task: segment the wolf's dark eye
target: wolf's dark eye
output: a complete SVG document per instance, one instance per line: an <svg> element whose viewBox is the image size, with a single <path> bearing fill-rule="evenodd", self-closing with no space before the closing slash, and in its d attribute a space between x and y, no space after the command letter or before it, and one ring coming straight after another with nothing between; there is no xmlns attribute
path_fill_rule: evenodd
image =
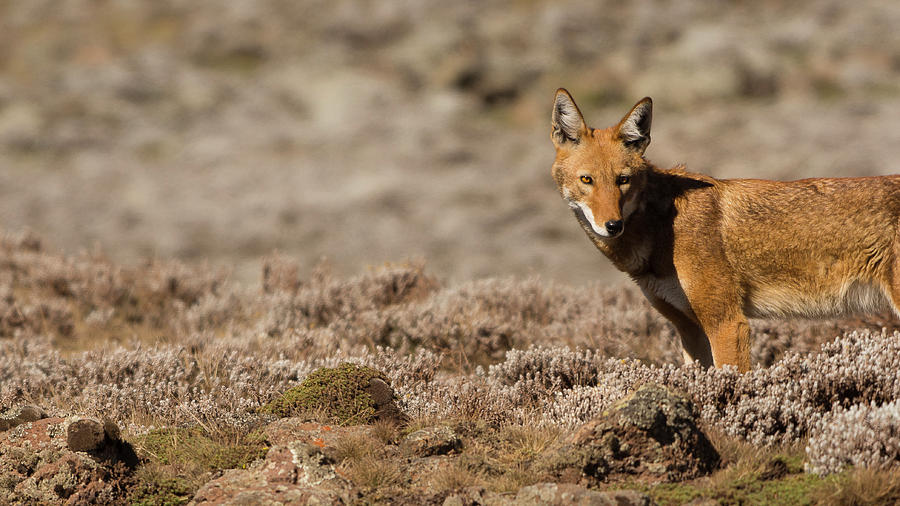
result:
<svg viewBox="0 0 900 506"><path fill-rule="evenodd" d="M616 179L616 184L619 185L625 185L630 183L630 176L624 175L619 175Z"/></svg>
<svg viewBox="0 0 900 506"><path fill-rule="evenodd" d="M580 177L580 181L585 184L589 185L593 183L593 178L590 176L584 175Z"/></svg>

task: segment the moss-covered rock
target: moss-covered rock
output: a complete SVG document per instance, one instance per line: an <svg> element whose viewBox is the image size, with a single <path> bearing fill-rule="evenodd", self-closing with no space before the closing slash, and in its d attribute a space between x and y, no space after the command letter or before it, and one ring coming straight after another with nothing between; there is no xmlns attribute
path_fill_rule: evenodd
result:
<svg viewBox="0 0 900 506"><path fill-rule="evenodd" d="M656 481L675 481L694 478L707 474L719 466L720 456L697 424L698 415L691 401L657 384L645 384L597 418L584 424L557 453L548 465L549 470L565 481L584 481L588 483L636 477Z"/></svg>
<svg viewBox="0 0 900 506"><path fill-rule="evenodd" d="M331 423L339 425L354 425L371 423L378 419L398 416L399 412L393 402L393 392L390 388L387 377L381 372L371 368L349 363L344 363L335 368L322 368L313 372L299 385L287 391L261 408L261 412L274 414L280 417L296 416L306 414L315 414L325 417Z"/></svg>

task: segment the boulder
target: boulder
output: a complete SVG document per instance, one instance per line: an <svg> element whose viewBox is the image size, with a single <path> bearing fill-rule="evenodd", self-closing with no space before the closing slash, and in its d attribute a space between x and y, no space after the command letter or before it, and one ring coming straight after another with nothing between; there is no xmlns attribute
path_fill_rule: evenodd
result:
<svg viewBox="0 0 900 506"><path fill-rule="evenodd" d="M73 451L90 451L98 449L104 442L106 438L103 422L92 418L82 418L69 422L66 432L66 440L68 448Z"/></svg>
<svg viewBox="0 0 900 506"><path fill-rule="evenodd" d="M592 490L573 484L542 483L520 488L512 504L527 506L562 506L574 504L597 506L649 506L654 503L647 495L631 490L602 491Z"/></svg>
<svg viewBox="0 0 900 506"><path fill-rule="evenodd" d="M562 483L560 484L547 482L528 486L521 488L514 496L487 491L479 487L470 487L449 495L443 501L443 506L565 506L573 504L591 506L650 506L654 504L650 497L637 491L629 490L600 491L589 489L579 485Z"/></svg>
<svg viewBox="0 0 900 506"><path fill-rule="evenodd" d="M227 471L219 478L206 483L197 491L191 504L196 505L252 504L277 504L290 505L323 504L348 504L357 496L352 491L352 484L335 472L335 463L318 446L299 442L292 442L271 447L264 460L258 461L246 470L233 469Z"/></svg>
<svg viewBox="0 0 900 506"><path fill-rule="evenodd" d="M443 426L436 426L421 429L413 432L404 438L401 444L401 448L405 454L425 457L433 455L443 455L454 452L459 452L462 448L462 441L458 435L449 427Z"/></svg>
<svg viewBox="0 0 900 506"><path fill-rule="evenodd" d="M344 363L335 368L321 368L312 372L297 386L290 389L260 408L260 412L272 414L281 417L293 417L313 414L326 417L329 423L346 426L368 424L378 421L402 423L407 419L395 403L396 397L384 374L371 368L350 363Z"/></svg>
<svg viewBox="0 0 900 506"><path fill-rule="evenodd" d="M691 479L708 473L717 468L720 460L718 453L698 426L698 415L691 401L659 385L646 384L595 419L584 424L556 453L550 460L550 471L564 481L571 482L611 481L631 477L643 478L653 482Z"/></svg>
<svg viewBox="0 0 900 506"><path fill-rule="evenodd" d="M39 407L30 405L21 406L13 408L0 415L0 431L6 431L24 423L36 421L47 417L46 412Z"/></svg>

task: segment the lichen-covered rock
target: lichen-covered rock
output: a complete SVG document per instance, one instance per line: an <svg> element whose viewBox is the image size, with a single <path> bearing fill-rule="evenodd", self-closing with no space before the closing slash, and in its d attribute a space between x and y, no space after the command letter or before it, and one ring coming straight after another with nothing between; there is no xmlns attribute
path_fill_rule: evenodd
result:
<svg viewBox="0 0 900 506"><path fill-rule="evenodd" d="M597 506L649 506L654 503L647 495L631 490L602 491L592 490L573 484L541 483L521 488L511 504L526 506L563 506L575 504Z"/></svg>
<svg viewBox="0 0 900 506"><path fill-rule="evenodd" d="M552 458L549 470L565 481L607 481L625 477L645 478L651 481L672 481L689 479L709 473L718 466L720 458L717 452L697 424L698 415L690 401L659 385L647 384L616 404L599 417L584 424Z"/></svg>
<svg viewBox="0 0 900 506"><path fill-rule="evenodd" d="M458 435L449 427L444 426L426 427L425 428L412 432L402 441L401 446L402 450L407 454L423 457L434 455L442 455L461 450L462 448L462 441Z"/></svg>
<svg viewBox="0 0 900 506"><path fill-rule="evenodd" d="M0 431L5 431L24 423L36 421L47 417L48 416L44 410L39 407L31 405L25 405L23 406L15 407L3 413L0 417Z"/></svg>
<svg viewBox="0 0 900 506"><path fill-rule="evenodd" d="M104 424L92 419L51 417L19 424L11 429L0 433L0 503L83 504L105 503L110 504L122 499L122 481L127 479L138 460L130 446L117 438L118 430L104 429ZM67 440L69 429L74 425L77 442L76 447L87 451L73 450ZM95 421L99 426L100 437L95 437ZM108 437L107 433L114 433L116 438Z"/></svg>
<svg viewBox="0 0 900 506"><path fill-rule="evenodd" d="M346 425L366 424L379 420L402 421L404 417L395 402L395 394L389 385L387 376L375 369L345 362L336 368L321 368L311 373L296 387L290 389L261 408L260 412L273 414L282 417L310 414L325 415L333 424Z"/></svg>
<svg viewBox="0 0 900 506"><path fill-rule="evenodd" d="M469 487L449 495L443 501L442 506L567 506L571 505L602 506L650 506L655 504L649 496L633 490L620 490L606 491L592 490L582 486L568 483L552 483L548 482L522 487L514 496L487 491L480 487Z"/></svg>
<svg viewBox="0 0 900 506"><path fill-rule="evenodd" d="M350 482L336 473L333 461L316 446L298 442L294 442L284 445L271 447L265 459L257 462L250 469L226 471L223 476L207 483L198 490L191 504L198 505L246 504L282 504L286 505L327 504L348 504L355 498Z"/></svg>
<svg viewBox="0 0 900 506"><path fill-rule="evenodd" d="M272 447L293 444L307 444L317 447L328 457L336 455L338 443L346 437L365 437L372 434L374 427L370 425L351 426L347 427L322 424L308 421L302 418L283 418L271 423L261 430L262 436Z"/></svg>

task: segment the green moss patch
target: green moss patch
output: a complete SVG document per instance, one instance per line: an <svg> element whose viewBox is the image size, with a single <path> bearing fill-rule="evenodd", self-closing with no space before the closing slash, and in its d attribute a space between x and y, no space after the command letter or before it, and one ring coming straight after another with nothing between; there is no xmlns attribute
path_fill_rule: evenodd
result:
<svg viewBox="0 0 900 506"><path fill-rule="evenodd" d="M773 458L765 469L712 484L705 480L697 480L638 487L638 489L650 495L658 504L665 505L683 504L699 498L711 499L720 504L800 505L812 504L816 491L828 485L828 479L811 474L807 474L802 471L802 463L793 456ZM773 474L772 469L781 469Z"/></svg>
<svg viewBox="0 0 900 506"><path fill-rule="evenodd" d="M711 488L699 487L689 482L661 484L645 491L659 504L664 505L684 504L698 498L712 499L721 504L799 505L812 504L811 496L815 490L826 484L823 478L808 474L795 474L776 480L739 480L722 487Z"/></svg>
<svg viewBox="0 0 900 506"><path fill-rule="evenodd" d="M389 382L384 374L372 368L348 363L344 363L335 368L322 368L313 372L299 385L285 392L279 397L260 408L261 412L274 414L280 417L296 416L306 414L321 414L331 423L344 426L372 423L375 419L377 405L367 390L372 379L377 378Z"/></svg>
<svg viewBox="0 0 900 506"><path fill-rule="evenodd" d="M130 496L129 501L132 506L180 506L188 503L196 490L186 480L174 477L161 478L140 482Z"/></svg>

